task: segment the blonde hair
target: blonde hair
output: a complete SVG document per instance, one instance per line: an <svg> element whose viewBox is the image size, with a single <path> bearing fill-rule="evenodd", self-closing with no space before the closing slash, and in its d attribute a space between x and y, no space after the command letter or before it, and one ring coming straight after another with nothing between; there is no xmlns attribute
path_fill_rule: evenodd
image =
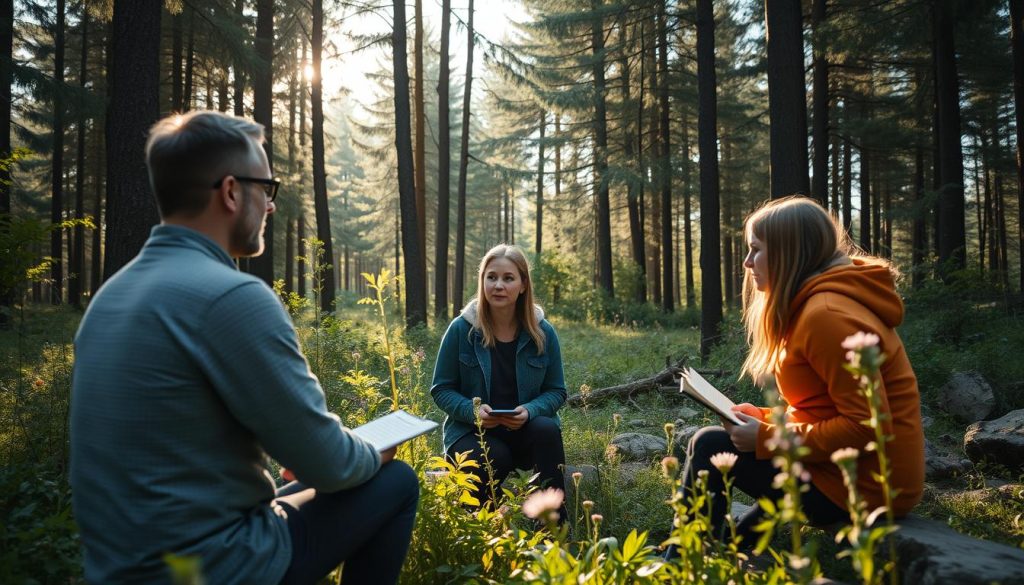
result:
<svg viewBox="0 0 1024 585"><path fill-rule="evenodd" d="M849 238L839 221L814 200L803 196L794 195L767 202L748 216L744 228L745 239L749 242L753 234L764 244L768 270L768 286L766 292L758 291L749 270L745 273L743 287L743 317L746 328L749 352L741 368L741 376L748 373L755 382L763 383L776 372L792 316L792 302L806 280L858 251Z"/></svg>
<svg viewBox="0 0 1024 585"><path fill-rule="evenodd" d="M490 262L499 258L506 258L516 266L523 284L523 290L517 299L514 312L519 326L526 330L535 343L541 355L544 351L545 336L535 313L529 264L522 250L515 245L499 244L487 252L480 262L478 273L478 291L477 296L479 321L485 347L494 347L496 342L494 331L493 315L485 294L485 273Z"/></svg>

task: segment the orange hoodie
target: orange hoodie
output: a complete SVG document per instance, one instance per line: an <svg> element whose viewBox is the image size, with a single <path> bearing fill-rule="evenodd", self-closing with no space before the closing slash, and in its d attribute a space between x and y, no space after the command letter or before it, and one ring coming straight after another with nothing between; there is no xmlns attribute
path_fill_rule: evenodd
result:
<svg viewBox="0 0 1024 585"><path fill-rule="evenodd" d="M892 415L885 432L894 438L886 444L894 496L893 508L897 516L906 515L921 499L924 480L924 441L917 381L901 340L894 328L902 322L904 310L888 268L861 258L852 258L853 264L833 268L806 281L792 302L792 318L776 380L781 396L787 404L787 425L802 436L810 452L803 460L814 485L839 506L845 509L847 493L839 468L830 461L831 454L840 448L853 447L861 451L857 469L857 489L871 509L884 504L881 486L871 476L879 470L877 454L865 451L866 444L874 440L874 430L860 423L870 418L867 399L860 394L857 382L843 367L846 351L840 346L845 338L859 331L874 333L880 337L880 348L887 357L881 368L882 410ZM759 430L757 457L761 459L772 457L764 442L772 435L774 425L762 424Z"/></svg>

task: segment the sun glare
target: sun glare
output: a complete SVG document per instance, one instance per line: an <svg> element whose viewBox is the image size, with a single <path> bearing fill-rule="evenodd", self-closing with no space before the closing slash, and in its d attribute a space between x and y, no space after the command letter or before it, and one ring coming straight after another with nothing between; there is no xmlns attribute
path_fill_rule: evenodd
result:
<svg viewBox="0 0 1024 585"><path fill-rule="evenodd" d="M312 65L306 65L303 72L305 79L309 81L313 80L314 76L314 69Z"/></svg>

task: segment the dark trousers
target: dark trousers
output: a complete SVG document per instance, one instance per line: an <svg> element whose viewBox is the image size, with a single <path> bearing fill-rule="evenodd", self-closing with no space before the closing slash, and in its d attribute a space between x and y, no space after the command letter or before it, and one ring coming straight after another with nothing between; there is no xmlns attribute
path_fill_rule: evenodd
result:
<svg viewBox="0 0 1024 585"><path fill-rule="evenodd" d="M411 540L418 500L419 484L415 472L403 461L392 461L385 464L372 479L354 488L332 493L322 493L295 482L280 488L276 501L287 514L288 527L292 542L292 560L281 584L315 584L344 561L343 577L345 585L396 583Z"/></svg>
<svg viewBox="0 0 1024 585"><path fill-rule="evenodd" d="M739 452L723 427L714 426L701 429L691 440L688 447L688 459L682 475L684 497L689 497L697 481L697 474L702 470L708 470L708 492L712 502L711 518L712 532L722 540L728 535L725 527L726 503L723 476L710 462L710 458L717 453L727 452L739 455L736 463L729 473L733 486L755 499L766 497L774 501L782 498L783 490L772 487L773 480L778 472L770 460L757 460L754 452ZM821 526L849 519L848 512L834 503L811 483L806 492L800 493L801 508L812 525ZM752 529L759 523L764 511L756 504L739 518L737 525L737 536L742 537L741 548L753 548L761 534Z"/></svg>
<svg viewBox="0 0 1024 585"><path fill-rule="evenodd" d="M540 485L565 490L564 477L561 467L566 463L560 427L552 417L538 416L531 419L519 429L514 431L501 426L485 430L484 439L488 447L488 457L494 472L494 478L488 476L478 435L470 433L457 440L447 452L450 459L457 453L470 451L469 457L480 464L480 468L472 471L481 478L481 483L473 494L482 504L490 499L490 491L487 486L491 479L500 484L513 469L537 469Z"/></svg>

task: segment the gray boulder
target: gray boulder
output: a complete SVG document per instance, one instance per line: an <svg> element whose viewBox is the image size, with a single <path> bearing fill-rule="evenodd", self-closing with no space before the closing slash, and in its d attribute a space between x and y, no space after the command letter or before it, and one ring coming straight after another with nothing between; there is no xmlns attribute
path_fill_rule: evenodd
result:
<svg viewBox="0 0 1024 585"><path fill-rule="evenodd" d="M970 459L976 462L987 459L1013 470L1024 470L1024 408L1009 413L1000 418L989 421L979 421L969 426L964 437L964 450Z"/></svg>
<svg viewBox="0 0 1024 585"><path fill-rule="evenodd" d="M943 408L957 419L967 423L983 420L990 415L995 405L995 398L992 388L982 376L975 372L957 373L953 374L950 379L940 390L940 401Z"/></svg>
<svg viewBox="0 0 1024 585"><path fill-rule="evenodd" d="M895 534L899 570L902 583L921 585L978 585L1024 583L1024 550L993 542L977 539L956 532L942 523L912 515L898 522L900 528ZM880 555L885 555L885 547L881 547Z"/></svg>
<svg viewBox="0 0 1024 585"><path fill-rule="evenodd" d="M678 412L677 416L681 419L691 419L696 417L699 413L693 409L686 407L682 407ZM678 426L678 420L677 423Z"/></svg>
<svg viewBox="0 0 1024 585"><path fill-rule="evenodd" d="M959 473L963 473L969 471L972 467L971 461L955 455L940 452L930 441L925 440L926 478L930 481L949 478Z"/></svg>
<svg viewBox="0 0 1024 585"><path fill-rule="evenodd" d="M649 461L666 455L667 443L666 438L642 433L627 432L619 434L613 438L608 447L608 451L617 455L624 461Z"/></svg>

